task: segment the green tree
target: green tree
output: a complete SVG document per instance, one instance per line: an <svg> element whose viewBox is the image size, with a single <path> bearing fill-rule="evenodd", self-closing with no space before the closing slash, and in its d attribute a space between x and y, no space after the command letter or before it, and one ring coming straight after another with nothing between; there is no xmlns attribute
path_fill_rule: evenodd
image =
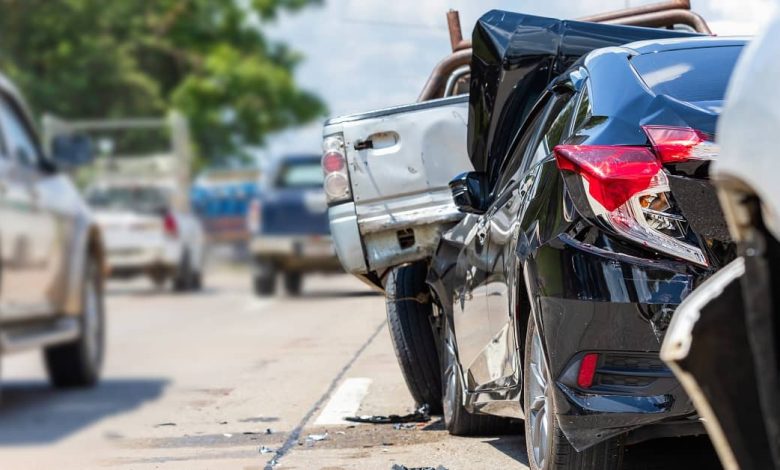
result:
<svg viewBox="0 0 780 470"><path fill-rule="evenodd" d="M324 105L317 97L296 85L292 72L302 57L282 44L271 42L261 30L282 11L294 11L322 0L0 0L0 69L21 88L36 111L53 113L66 118L136 117L162 114L171 108L179 109L189 117L193 136L199 156L209 162L218 163L240 155L245 147L262 145L268 133L310 121L324 113Z"/></svg>

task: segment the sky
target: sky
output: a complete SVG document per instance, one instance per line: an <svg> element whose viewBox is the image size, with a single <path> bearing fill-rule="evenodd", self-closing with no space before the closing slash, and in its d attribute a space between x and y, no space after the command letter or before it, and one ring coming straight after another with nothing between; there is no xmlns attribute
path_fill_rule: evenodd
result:
<svg viewBox="0 0 780 470"><path fill-rule="evenodd" d="M415 101L435 64L451 52L445 14L450 9L459 10L464 36L469 37L475 23L482 14L494 8L552 17L573 18L622 8L657 2L656 0L351 0L324 0L324 6L309 8L295 14L283 15L266 31L272 39L284 42L305 56L295 74L302 87L319 95L326 102L329 117L372 110ZM692 0L693 9L704 17L715 34L722 36L755 34L780 0ZM287 153L306 152L319 153L322 122L317 122L303 128L283 132L270 138L267 150L261 153L262 159Z"/></svg>

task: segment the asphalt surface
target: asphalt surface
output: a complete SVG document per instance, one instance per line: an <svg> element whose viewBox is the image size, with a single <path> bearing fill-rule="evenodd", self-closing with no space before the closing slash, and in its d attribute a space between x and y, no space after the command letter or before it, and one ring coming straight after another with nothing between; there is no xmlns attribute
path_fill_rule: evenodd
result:
<svg viewBox="0 0 780 470"><path fill-rule="evenodd" d="M391 425L353 424L341 422L342 415L406 414L415 408L401 377L385 325L383 298L348 276L314 277L307 279L303 297L259 299L250 292L248 271L238 268L222 268L210 273L203 293L182 295L156 290L144 281L110 284L108 291L108 349L104 381L92 390L53 391L46 382L39 354L34 352L3 358L3 388L0 406L0 469L78 469L101 468L144 469L266 469L277 459L276 469L389 469L395 464L416 467L442 466L448 469L526 469L527 463L523 435L470 438L451 437L443 429L439 418L399 429ZM631 469L720 468L706 438L665 440L629 448L625 467Z"/></svg>

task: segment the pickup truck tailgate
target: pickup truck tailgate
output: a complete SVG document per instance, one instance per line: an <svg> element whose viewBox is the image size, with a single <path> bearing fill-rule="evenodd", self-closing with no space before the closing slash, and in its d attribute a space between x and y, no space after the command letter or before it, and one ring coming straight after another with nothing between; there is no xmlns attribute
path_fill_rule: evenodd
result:
<svg viewBox="0 0 780 470"><path fill-rule="evenodd" d="M467 154L466 137L468 110L468 96L459 96L335 119L325 124L324 136L343 134L356 220L369 271L378 271L401 263L425 258L431 254L437 243L442 230L462 217L452 201L448 183L456 174L473 169Z"/></svg>

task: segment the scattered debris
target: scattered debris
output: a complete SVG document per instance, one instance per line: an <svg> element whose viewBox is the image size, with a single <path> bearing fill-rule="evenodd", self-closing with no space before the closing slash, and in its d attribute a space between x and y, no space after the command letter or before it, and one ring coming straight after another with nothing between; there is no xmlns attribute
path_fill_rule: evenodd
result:
<svg viewBox="0 0 780 470"><path fill-rule="evenodd" d="M395 423L392 427L396 430L414 429L418 426L414 423Z"/></svg>
<svg viewBox="0 0 780 470"><path fill-rule="evenodd" d="M218 424L223 425L229 424L228 423L228 421L222 421Z"/></svg>
<svg viewBox="0 0 780 470"><path fill-rule="evenodd" d="M276 451L266 446L261 446L259 452L262 454L274 453Z"/></svg>
<svg viewBox="0 0 780 470"><path fill-rule="evenodd" d="M329 434L326 432L323 434L312 434L308 435L306 439L307 441L316 442L326 440L329 438Z"/></svg>
<svg viewBox="0 0 780 470"><path fill-rule="evenodd" d="M408 467L403 465L395 464L391 467L391 470L448 470L447 468L441 465L440 465L436 467Z"/></svg>
<svg viewBox="0 0 780 470"><path fill-rule="evenodd" d="M266 435L270 435L274 433L273 432L271 428L267 428L265 432Z"/></svg>
<svg viewBox="0 0 780 470"><path fill-rule="evenodd" d="M230 433L223 433L223 436L227 438L231 438L233 435Z"/></svg>
<svg viewBox="0 0 780 470"><path fill-rule="evenodd" d="M156 428L170 426L177 426L177 424L173 422L163 422L165 423L160 423L153 426Z"/></svg>
<svg viewBox="0 0 780 470"><path fill-rule="evenodd" d="M394 415L382 416L382 415L346 417L344 419L351 422L377 424L417 423L430 421L430 408L428 404L424 404L413 413L405 415Z"/></svg>

